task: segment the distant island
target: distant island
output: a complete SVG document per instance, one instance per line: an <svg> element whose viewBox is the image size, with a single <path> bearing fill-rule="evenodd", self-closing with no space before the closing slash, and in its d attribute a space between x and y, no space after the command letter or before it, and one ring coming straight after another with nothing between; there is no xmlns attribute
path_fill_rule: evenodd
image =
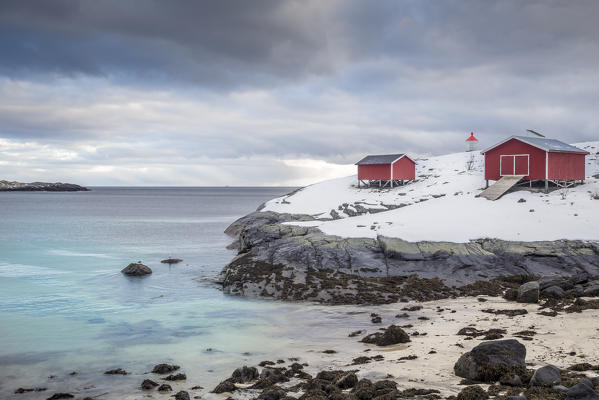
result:
<svg viewBox="0 0 599 400"><path fill-rule="evenodd" d="M55 183L37 182L25 183L13 181L0 180L0 192L5 191L43 191L60 192L83 191L89 191L89 188L74 184L57 182Z"/></svg>

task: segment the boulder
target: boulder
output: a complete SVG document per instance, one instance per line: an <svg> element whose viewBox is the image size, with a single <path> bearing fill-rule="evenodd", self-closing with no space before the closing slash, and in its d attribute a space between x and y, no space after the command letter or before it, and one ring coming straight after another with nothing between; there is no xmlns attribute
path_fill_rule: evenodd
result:
<svg viewBox="0 0 599 400"><path fill-rule="evenodd" d="M173 374L169 375L165 378L164 379L169 381L173 381L186 380L186 374L182 373L177 373L179 374Z"/></svg>
<svg viewBox="0 0 599 400"><path fill-rule="evenodd" d="M540 286L538 281L532 281L524 284L520 286L518 290L517 301L524 303L537 303L539 299Z"/></svg>
<svg viewBox="0 0 599 400"><path fill-rule="evenodd" d="M158 384L158 383L148 379L146 379L142 382L141 387L144 390L150 390L159 385Z"/></svg>
<svg viewBox="0 0 599 400"><path fill-rule="evenodd" d="M260 400L278 400L282 399L286 396L286 392L283 390L279 388L272 388L274 389L266 390L260 394L257 399Z"/></svg>
<svg viewBox="0 0 599 400"><path fill-rule="evenodd" d="M152 373L163 374L165 374L173 372L181 368L179 367L181 366L162 363L163 364L158 364L153 367Z"/></svg>
<svg viewBox="0 0 599 400"><path fill-rule="evenodd" d="M238 389L237 388L235 384L229 380L225 380L217 385L213 390L212 393L218 394L223 393L229 392L233 392Z"/></svg>
<svg viewBox="0 0 599 400"><path fill-rule="evenodd" d="M234 371L231 377L231 381L235 383L246 383L255 380L259 378L259 373L256 367L250 367L245 366L238 368Z"/></svg>
<svg viewBox="0 0 599 400"><path fill-rule="evenodd" d="M599 400L599 396L594 390L593 383L589 380L584 378L579 380L579 383L571 387L566 393L566 400Z"/></svg>
<svg viewBox="0 0 599 400"><path fill-rule="evenodd" d="M541 277L539 281L540 289L542 291L552 286L557 286L564 290L568 290L572 289L574 285L571 281L564 277L557 275L549 275Z"/></svg>
<svg viewBox="0 0 599 400"><path fill-rule="evenodd" d="M513 374L520 375L525 372L525 367L526 347L514 339L503 340L490 341L479 344L470 351L462 355L458 360L454 366L454 371L457 376L475 381L490 382L494 382L498 380L506 374Z"/></svg>
<svg viewBox="0 0 599 400"><path fill-rule="evenodd" d="M599 284L591 284L593 285L589 285L583 292L583 295L589 297L595 297L599 296Z"/></svg>
<svg viewBox="0 0 599 400"><path fill-rule="evenodd" d="M157 390L163 392L172 391L172 387L168 384L163 384L159 386Z"/></svg>
<svg viewBox="0 0 599 400"><path fill-rule="evenodd" d="M336 386L343 390L347 389L352 388L357 384L358 380L357 376L354 372L349 372L341 377L335 382Z"/></svg>
<svg viewBox="0 0 599 400"><path fill-rule="evenodd" d="M175 394L175 400L190 400L190 397L188 392L186 391L179 391L179 392Z"/></svg>
<svg viewBox="0 0 599 400"><path fill-rule="evenodd" d="M558 298L562 298L565 294L564 290L560 287L556 285L547 288L542 291L543 294L549 297Z"/></svg>
<svg viewBox="0 0 599 400"><path fill-rule="evenodd" d="M560 383L561 381L560 369L552 365L547 365L536 370L533 375L530 382L530 386L539 386L556 385Z"/></svg>
<svg viewBox="0 0 599 400"><path fill-rule="evenodd" d="M377 332L364 337L361 341L365 343L375 344L379 346L386 346L395 344L411 342L408 334L404 330L399 327L394 325L390 325L383 333Z"/></svg>
<svg viewBox="0 0 599 400"><path fill-rule="evenodd" d="M573 295L576 297L580 297L584 295L584 288L582 285L578 284L576 285L575 285L572 291Z"/></svg>
<svg viewBox="0 0 599 400"><path fill-rule="evenodd" d="M147 266L143 264L139 263L131 263L121 271L124 274L128 276L139 277L147 275L152 274L152 270Z"/></svg>

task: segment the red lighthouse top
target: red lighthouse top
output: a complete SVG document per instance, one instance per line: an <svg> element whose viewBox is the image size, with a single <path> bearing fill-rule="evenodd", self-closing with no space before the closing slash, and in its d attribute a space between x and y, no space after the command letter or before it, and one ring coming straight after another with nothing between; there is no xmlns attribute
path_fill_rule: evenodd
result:
<svg viewBox="0 0 599 400"><path fill-rule="evenodd" d="M465 140L468 142L476 141L477 143L478 139L476 139L472 131L471 134L469 138Z"/></svg>

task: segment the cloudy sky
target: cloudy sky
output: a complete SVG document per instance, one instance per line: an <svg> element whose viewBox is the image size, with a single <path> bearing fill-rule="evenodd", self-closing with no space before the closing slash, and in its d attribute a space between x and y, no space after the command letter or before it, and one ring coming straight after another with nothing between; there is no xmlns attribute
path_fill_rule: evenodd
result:
<svg viewBox="0 0 599 400"><path fill-rule="evenodd" d="M599 2L594 0L406 1L366 1L338 0L270 1L52 0L46 1L0 0L0 179L66 181L90 185L300 185L325 178L353 173L352 164L367 153L406 152L413 154L440 154L462 150L469 131L474 131L484 146L529 128L571 143L599 138Z"/></svg>

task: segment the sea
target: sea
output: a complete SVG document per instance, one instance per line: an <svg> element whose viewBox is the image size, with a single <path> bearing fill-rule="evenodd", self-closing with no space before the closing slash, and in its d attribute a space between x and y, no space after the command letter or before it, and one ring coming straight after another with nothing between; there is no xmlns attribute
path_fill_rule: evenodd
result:
<svg viewBox="0 0 599 400"><path fill-rule="evenodd" d="M186 390L200 385L206 392L240 365L251 365L278 357L299 358L307 351L319 352L324 344L348 339L345 327L348 316L356 314L342 308L235 297L223 294L217 283L220 271L237 253L226 248L233 240L223 233L227 226L238 218L255 210L261 203L289 192L295 188L232 188L156 188L94 187L90 192L0 192L0 399L45 399L57 392L73 393L76 398L140 398L146 395L139 388L141 381L149 377L153 365L164 362L178 364L188 380L173 385ZM142 262L154 270L151 275L141 278L130 278L119 272L131 262ZM104 371L121 367L129 373L125 376L108 376ZM169 265L159 262L168 257L184 259L180 264ZM19 389L45 388L45 391L14 394Z"/></svg>

